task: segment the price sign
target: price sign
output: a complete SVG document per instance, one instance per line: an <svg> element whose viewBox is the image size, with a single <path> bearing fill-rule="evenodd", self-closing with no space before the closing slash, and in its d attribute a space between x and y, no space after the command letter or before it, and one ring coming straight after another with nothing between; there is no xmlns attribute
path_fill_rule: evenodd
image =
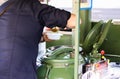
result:
<svg viewBox="0 0 120 79"><path fill-rule="evenodd" d="M87 10L92 9L92 0L81 0L80 5L80 9L82 10L86 10L89 9Z"/></svg>

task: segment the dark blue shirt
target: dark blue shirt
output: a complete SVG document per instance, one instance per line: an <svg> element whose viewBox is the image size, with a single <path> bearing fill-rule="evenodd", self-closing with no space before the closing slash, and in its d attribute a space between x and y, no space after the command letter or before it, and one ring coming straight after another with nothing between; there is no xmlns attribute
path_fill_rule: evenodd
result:
<svg viewBox="0 0 120 79"><path fill-rule="evenodd" d="M0 17L0 79L37 79L36 74L36 59L38 51L38 44L40 40L43 30L44 26L47 26L51 28L55 26L63 27L63 29L66 25L67 21L70 17L70 13L66 11L54 8L54 7L43 4L40 4L39 1L35 0L9 0L10 2L14 2L13 3L5 13L1 16ZM5 3L0 7L0 8L5 5Z"/></svg>

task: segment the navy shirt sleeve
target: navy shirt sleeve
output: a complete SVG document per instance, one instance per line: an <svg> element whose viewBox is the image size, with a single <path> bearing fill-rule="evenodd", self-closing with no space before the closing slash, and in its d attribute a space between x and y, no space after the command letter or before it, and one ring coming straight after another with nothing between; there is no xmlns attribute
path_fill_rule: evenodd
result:
<svg viewBox="0 0 120 79"><path fill-rule="evenodd" d="M60 9L54 7L44 4L40 4L39 12L39 16L38 17L40 21L41 21L43 25L51 28L55 26L61 27L64 28L66 26L67 22L67 21L70 17L71 13L70 15L70 12Z"/></svg>

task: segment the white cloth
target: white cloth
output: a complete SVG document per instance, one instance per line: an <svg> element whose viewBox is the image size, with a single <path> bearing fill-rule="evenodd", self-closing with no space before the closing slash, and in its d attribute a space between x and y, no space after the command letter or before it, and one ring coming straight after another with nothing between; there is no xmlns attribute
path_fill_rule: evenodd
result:
<svg viewBox="0 0 120 79"><path fill-rule="evenodd" d="M36 61L36 63L38 67L41 66L41 58L45 55L46 51L46 42L42 42L38 44L40 45L39 46L38 55Z"/></svg>
<svg viewBox="0 0 120 79"><path fill-rule="evenodd" d="M0 6L7 1L9 0L0 0Z"/></svg>
<svg viewBox="0 0 120 79"><path fill-rule="evenodd" d="M120 79L120 64L116 64L115 62L110 62L108 65L108 69L106 70L102 69L104 70L100 71L103 73L100 73L97 71L96 72L91 70L86 72L82 75L82 79ZM103 71L104 72L102 72L102 71Z"/></svg>
<svg viewBox="0 0 120 79"><path fill-rule="evenodd" d="M82 79L101 79L100 76L100 74L98 73L96 73L90 70L91 71L88 71L82 75Z"/></svg>

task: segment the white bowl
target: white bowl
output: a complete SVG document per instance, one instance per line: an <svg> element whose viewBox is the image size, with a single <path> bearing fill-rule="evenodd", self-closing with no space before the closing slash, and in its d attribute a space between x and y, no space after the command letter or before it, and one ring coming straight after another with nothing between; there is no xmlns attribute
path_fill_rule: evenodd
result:
<svg viewBox="0 0 120 79"><path fill-rule="evenodd" d="M63 34L62 34L58 32L50 32L52 31L46 33L48 38L52 40L60 40L60 39Z"/></svg>

